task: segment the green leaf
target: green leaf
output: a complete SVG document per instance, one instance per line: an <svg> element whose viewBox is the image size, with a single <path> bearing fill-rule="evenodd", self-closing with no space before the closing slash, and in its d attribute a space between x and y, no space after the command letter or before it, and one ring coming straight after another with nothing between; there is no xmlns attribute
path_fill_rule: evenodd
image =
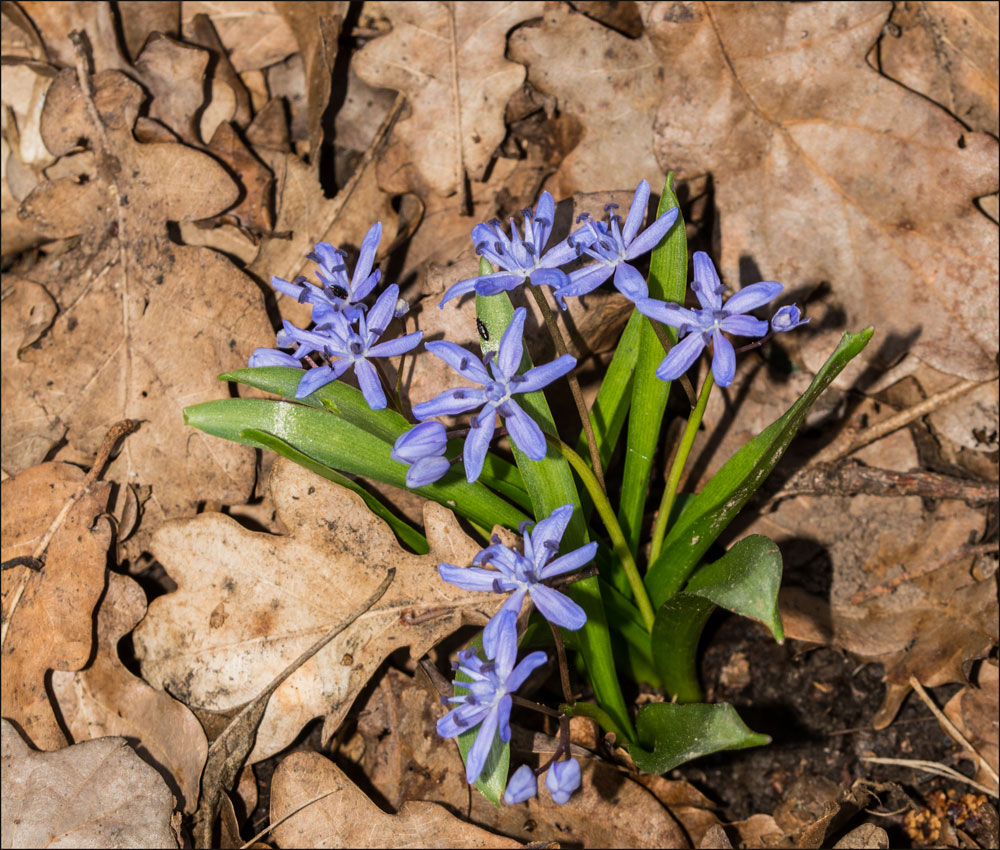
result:
<svg viewBox="0 0 1000 850"><path fill-rule="evenodd" d="M636 745L629 747L630 755L641 770L654 774L663 774L690 760L722 750L742 749L770 744L770 737L752 731L742 721L733 707L728 704L692 704L652 703L642 707L638 713L636 726L640 740L644 746Z"/></svg>
<svg viewBox="0 0 1000 850"><path fill-rule="evenodd" d="M761 485L781 458L816 399L853 358L864 349L874 332L871 327L855 334L846 333L840 344L815 377L809 387L787 412L734 454L705 487L685 508L678 522L667 534L661 553L648 570L645 582L654 606L658 607L681 588L704 554Z"/></svg>
<svg viewBox="0 0 1000 850"><path fill-rule="evenodd" d="M572 583L567 590L569 596L583 608L587 616L587 623L578 634L579 644L597 700L621 727L631 732L631 725L615 668L610 636L596 576ZM539 461L530 460L511 442L513 453L532 502L536 519L545 518L561 505L572 504L575 509L563 538L564 548L569 551L584 545L589 539L573 474L566 460L548 444L545 458ZM513 318L514 310L508 295L504 292L494 296L476 296L477 315L487 330L488 339L480 342L484 354L498 349L503 334ZM555 425L544 392L518 394L518 402L543 431L556 435ZM521 372L532 367L526 347L522 357Z"/></svg>
<svg viewBox="0 0 1000 850"><path fill-rule="evenodd" d="M681 703L699 702L702 698L696 671L697 649L701 633L711 613L717 606L758 621L768 627L777 641L783 643L784 636L777 601L782 571L781 553L774 542L762 535L752 535L736 543L721 559L698 570L684 590L665 601L658 611L651 638L652 654L667 692Z"/></svg>
<svg viewBox="0 0 1000 850"><path fill-rule="evenodd" d="M261 448L270 448L240 434L246 431L261 431L276 437L318 463L339 471L362 476L404 488L406 466L390 459L391 445L368 431L322 409L287 402L251 399L227 399L192 406L184 409L185 423L213 435ZM469 484L454 470L439 481L416 491L488 529L497 523L514 529L527 516L479 483Z"/></svg>
<svg viewBox="0 0 1000 850"><path fill-rule="evenodd" d="M648 318L640 314L638 352L635 368L629 412L625 463L618 518L631 551L637 553L640 534L652 467L671 383L662 381L654 373L665 354ZM650 297L683 304L685 297L687 269L687 245L683 216L679 213L676 221L661 244L652 252L648 282ZM672 186L672 175L668 175L660 200L657 217L672 208L680 208ZM677 342L676 330L666 327L666 334L671 343Z"/></svg>
<svg viewBox="0 0 1000 850"><path fill-rule="evenodd" d="M510 757L510 744L500 740L499 728L494 733L494 739L482 772L474 785L494 805L500 806L503 793L506 787ZM463 764L467 763L467 758L478 733L479 725L459 735L457 740ZM458 686L460 682L472 682L470 678L460 671L456 671L454 694L459 697L469 693L469 689ZM475 650L480 659L485 657L482 641L482 631L465 647Z"/></svg>
<svg viewBox="0 0 1000 850"><path fill-rule="evenodd" d="M372 411L360 391L340 381L331 382L303 399L295 399L295 393L303 371L288 367L258 367L232 371L219 376L220 380L237 382L314 407L326 409L362 429L379 437L385 442L392 443L403 433L412 427L411 423L394 410L387 409ZM496 490L527 511L531 506L520 474L515 466L491 454L487 455L479 482Z"/></svg>
<svg viewBox="0 0 1000 850"><path fill-rule="evenodd" d="M358 494L373 513L385 521L392 528L398 539L417 554L423 555L430 551L426 538L418 531L394 514L377 498L351 479L307 456L288 443L262 431L249 429L239 432L241 437L266 447L327 479L336 483Z"/></svg>

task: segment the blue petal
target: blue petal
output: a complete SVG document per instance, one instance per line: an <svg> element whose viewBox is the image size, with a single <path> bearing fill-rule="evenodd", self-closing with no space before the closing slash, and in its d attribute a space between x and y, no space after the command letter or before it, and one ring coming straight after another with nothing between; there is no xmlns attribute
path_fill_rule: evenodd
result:
<svg viewBox="0 0 1000 850"><path fill-rule="evenodd" d="M493 658L497 655L502 632L504 628L509 628L508 618L512 616L516 627L516 619L522 608L525 595L527 591L523 587L515 590L498 611L488 622L483 631L483 647L487 656ZM514 638L515 654L516 652L516 632Z"/></svg>
<svg viewBox="0 0 1000 850"><path fill-rule="evenodd" d="M416 347L422 339L423 335L423 331L415 331L404 336L378 343L368 349L368 356L379 357L389 357L402 355Z"/></svg>
<svg viewBox="0 0 1000 850"><path fill-rule="evenodd" d="M463 704L449 712L437 721L437 731L440 736L446 738L457 737L480 723L489 711L489 706L474 706Z"/></svg>
<svg viewBox="0 0 1000 850"><path fill-rule="evenodd" d="M541 429L516 401L510 399L506 403L509 412L504 421L510 436L519 450L535 461L542 460L546 454L546 441Z"/></svg>
<svg viewBox="0 0 1000 850"><path fill-rule="evenodd" d="M515 805L537 796L537 779L531 767L525 764L520 766L511 776L504 794L504 801L507 806Z"/></svg>
<svg viewBox="0 0 1000 850"><path fill-rule="evenodd" d="M548 286L554 290L567 285L569 281L568 275L560 269L539 267L535 269L530 273L529 278L532 284L536 286Z"/></svg>
<svg viewBox="0 0 1000 850"><path fill-rule="evenodd" d="M467 780L470 785L474 784L481 774L493 742L499 720L497 706L488 711L481 724L474 742L467 755L466 768L466 774Z"/></svg>
<svg viewBox="0 0 1000 850"><path fill-rule="evenodd" d="M371 292L381 279L381 272L377 269L356 286L351 289L350 298L355 301L360 301L366 297ZM356 313L348 306L343 309L345 313L351 321L355 321Z"/></svg>
<svg viewBox="0 0 1000 850"><path fill-rule="evenodd" d="M421 423L409 429L396 440L390 454L391 458L397 462L414 463L423 458L441 455L446 450L447 438L445 427L438 421Z"/></svg>
<svg viewBox="0 0 1000 850"><path fill-rule="evenodd" d="M539 570L543 563L558 551L559 544L571 519L574 510L573 505L567 504L553 510L550 515L537 523L531 533L529 539L534 556L534 567Z"/></svg>
<svg viewBox="0 0 1000 850"><path fill-rule="evenodd" d="M495 408L487 406L477 415L478 427L473 427L466 438L463 452L467 481L471 483L477 480L481 472L489 446L495 431L496 419Z"/></svg>
<svg viewBox="0 0 1000 850"><path fill-rule="evenodd" d="M509 742L511 738L510 720L510 716L512 704L512 697L508 694L500 699L497 705L498 719L498 728L500 740L505 743Z"/></svg>
<svg viewBox="0 0 1000 850"><path fill-rule="evenodd" d="M440 310L448 301L474 291L480 278L476 277L460 281L452 285L445 293L438 306Z"/></svg>
<svg viewBox="0 0 1000 850"><path fill-rule="evenodd" d="M606 281L614 271L614 266L602 264L595 264L574 271L569 274L569 283L557 292L561 297L572 296L580 296L590 293Z"/></svg>
<svg viewBox="0 0 1000 850"><path fill-rule="evenodd" d="M547 191L542 193L536 206L533 218L536 224L534 229L536 238L535 247L540 254L548 241L554 224L555 203L552 195Z"/></svg>
<svg viewBox="0 0 1000 850"><path fill-rule="evenodd" d="M626 252L626 259L632 260L656 248L666 234L674 224L678 216L678 211L676 208L667 211L653 222L653 223L628 245Z"/></svg>
<svg viewBox="0 0 1000 850"><path fill-rule="evenodd" d="M540 578L546 580L578 569L593 560L597 549L596 541L587 544L551 562L540 570Z"/></svg>
<svg viewBox="0 0 1000 850"><path fill-rule="evenodd" d="M268 348L256 348L252 354L248 363L249 367L284 366L288 366L299 369L303 368L300 360L284 352Z"/></svg>
<svg viewBox="0 0 1000 850"><path fill-rule="evenodd" d="M745 287L728 299L725 306L726 312L731 315L748 312L769 302L779 295L783 290L783 285L776 282L766 281L753 284Z"/></svg>
<svg viewBox="0 0 1000 850"><path fill-rule="evenodd" d="M693 256L694 280L692 287L701 304L703 309L712 311L721 309L722 305L721 296L722 288L720 279L711 258L704 252L698 251Z"/></svg>
<svg viewBox="0 0 1000 850"><path fill-rule="evenodd" d="M307 370L300 380L294 397L298 399L304 398L323 386L337 379L334 370L331 366L323 366Z"/></svg>
<svg viewBox="0 0 1000 850"><path fill-rule="evenodd" d="M525 278L525 273L498 272L480 277L475 289L476 293L483 296L495 295L502 291L509 291L522 284Z"/></svg>
<svg viewBox="0 0 1000 850"><path fill-rule="evenodd" d="M426 486L437 481L447 473L451 465L450 461L443 457L426 457L415 462L406 473L406 484L409 489L416 489Z"/></svg>
<svg viewBox="0 0 1000 850"><path fill-rule="evenodd" d="M491 377L479 358L456 344L446 340L439 340L426 343L424 348L449 365L463 377L476 383L485 384L491 381Z"/></svg>
<svg viewBox="0 0 1000 850"><path fill-rule="evenodd" d="M444 391L433 399L413 405L413 412L415 417L421 421L432 417L459 414L481 406L485 400L485 395L483 389L473 388L459 388Z"/></svg>
<svg viewBox="0 0 1000 850"><path fill-rule="evenodd" d="M495 571L472 567L460 567L442 562L438 567L439 574L444 581L468 591L487 592L494 592L494 583L501 579L500 574Z"/></svg>
<svg viewBox="0 0 1000 850"><path fill-rule="evenodd" d="M730 385L735 375L735 352L733 346L720 330L713 333L713 351L712 370L715 381L720 387L726 387Z"/></svg>
<svg viewBox="0 0 1000 850"><path fill-rule="evenodd" d="M701 333L693 333L688 336L672 347L657 369L656 374L660 380L671 381L678 378L688 370L698 357L704 348L705 343Z"/></svg>
<svg viewBox="0 0 1000 850"><path fill-rule="evenodd" d="M551 765L546 777L546 787L550 792L554 801L560 805L565 804L575 790L581 786L581 771L577 759L572 758L566 761L558 762Z"/></svg>
<svg viewBox="0 0 1000 850"><path fill-rule="evenodd" d="M368 231L364 237L351 283L351 290L354 294L363 279L369 276L371 271L377 249L382 233L382 222L376 222ZM356 295L355 297L365 297Z"/></svg>
<svg viewBox="0 0 1000 850"><path fill-rule="evenodd" d="M537 609L550 622L572 631L580 629L586 624L587 616L584 609L565 595L558 591L541 584L534 584L529 587L529 593Z"/></svg>
<svg viewBox="0 0 1000 850"><path fill-rule="evenodd" d="M271 286L277 291L296 299L300 296L304 288L303 286L291 283L278 277L271 277Z"/></svg>
<svg viewBox="0 0 1000 850"><path fill-rule="evenodd" d="M666 302L650 298L645 298L636 301L636 308L644 315L666 325L677 328L687 325L698 327L700 323L699 315L693 311L673 302Z"/></svg>
<svg viewBox="0 0 1000 850"><path fill-rule="evenodd" d="M763 337L768 331L768 323L750 315L735 315L724 318L720 323L722 330L739 336L752 337Z"/></svg>
<svg viewBox="0 0 1000 850"><path fill-rule="evenodd" d="M526 308L518 307L514 312L513 318L503 334L499 346L496 363L504 377L508 378L514 375L520 367L523 351L523 332L526 316Z"/></svg>
<svg viewBox="0 0 1000 850"><path fill-rule="evenodd" d="M387 401L375 368L370 362L364 359L360 359L355 362L355 374L364 397L371 410L381 410L386 407Z"/></svg>
<svg viewBox="0 0 1000 850"><path fill-rule="evenodd" d="M810 321L809 317L802 320L800 311L796 304L782 306L774 315L771 320L771 328L774 333L783 333L791 330Z"/></svg>
<svg viewBox="0 0 1000 850"><path fill-rule="evenodd" d="M524 380L511 385L512 392L516 394L536 391L569 373L576 365L576 358L568 354L564 354L549 363L534 367L526 372L521 376Z"/></svg>
<svg viewBox="0 0 1000 850"><path fill-rule="evenodd" d="M630 300L634 302L648 297L648 289L645 278L632 266L627 263L623 262L618 264L615 273L614 284L616 288Z"/></svg>
<svg viewBox="0 0 1000 850"><path fill-rule="evenodd" d="M397 284L391 284L381 294L367 316L367 325L377 337L383 333L394 315L399 290Z"/></svg>
<svg viewBox="0 0 1000 850"><path fill-rule="evenodd" d="M642 222L645 218L650 194L650 186L647 180L643 179L638 186L631 202L628 215L622 230L622 238L626 244L630 243L635 237Z"/></svg>
<svg viewBox="0 0 1000 850"><path fill-rule="evenodd" d="M514 693L521 687L534 670L546 663L548 659L546 653L542 651L535 651L524 657L511 672L506 679L505 687L508 693Z"/></svg>

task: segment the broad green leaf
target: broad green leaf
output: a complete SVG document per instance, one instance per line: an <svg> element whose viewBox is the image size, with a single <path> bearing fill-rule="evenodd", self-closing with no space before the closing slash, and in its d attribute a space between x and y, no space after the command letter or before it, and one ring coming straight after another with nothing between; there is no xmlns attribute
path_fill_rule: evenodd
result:
<svg viewBox="0 0 1000 850"><path fill-rule="evenodd" d="M510 744L500 740L499 729L494 732L494 739L482 772L474 785L490 802L500 806L503 793L506 787L510 757ZM460 735L457 740L463 764L467 762L468 754L477 736L479 727L476 726ZM469 689L460 687L459 682L472 682L470 678L460 671L456 671L454 694L459 697L469 693ZM482 631L465 647L474 650L480 658L485 658L482 641Z"/></svg>
<svg viewBox="0 0 1000 850"><path fill-rule="evenodd" d="M622 728L631 731L631 726L615 668L610 636L596 576L570 584L566 592L584 609L588 621L578 635L579 644L597 700ZM564 550L569 551L583 545L589 539L573 474L567 462L549 445L542 461L533 461L517 449L511 440L512 451L533 504L536 519L546 518L554 509L567 504L574 505L575 510L563 538ZM480 342L484 353L497 350L504 331L513 319L514 309L506 292L493 296L476 296L477 316L487 329L488 340ZM517 401L544 431L555 435L555 426L544 392L518 394ZM521 372L532 367L526 346L522 357Z"/></svg>
<svg viewBox="0 0 1000 850"><path fill-rule="evenodd" d="M639 709L636 726L641 744L629 747L630 756L641 770L654 774L663 774L690 760L719 751L741 749L769 744L770 736L752 732L742 721L733 707L728 704L695 704L651 703Z"/></svg>
<svg viewBox="0 0 1000 850"><path fill-rule="evenodd" d="M639 327L638 352L632 384L632 395L629 412L625 462L618 519L633 555L637 553L646 499L663 417L671 384L656 377L655 371L664 356L663 348L648 319L637 312ZM649 297L684 304L687 270L687 245L683 216L679 216L661 244L652 253L648 281ZM672 175L668 175L657 211L657 216L680 206L672 187ZM666 327L666 335L672 344L677 341L676 330Z"/></svg>
<svg viewBox="0 0 1000 850"><path fill-rule="evenodd" d="M681 588L704 554L761 485L781 458L816 399L853 358L864 349L874 332L871 327L855 334L846 333L840 344L814 378L809 387L787 412L734 454L684 510L677 524L668 532L660 555L647 572L645 583L654 606L658 608Z"/></svg>
<svg viewBox="0 0 1000 850"><path fill-rule="evenodd" d="M360 391L340 381L333 381L298 402L303 404L328 410L360 428L378 436L385 442L393 443L403 433L412 427L411 423L394 410L387 409L372 411ZM303 371L288 367L259 367L238 370L220 375L219 380L238 382L293 400ZM492 454L488 454L479 482L496 490L524 509L530 509L530 502L517 468Z"/></svg>
<svg viewBox="0 0 1000 850"><path fill-rule="evenodd" d="M702 698L696 671L697 650L701 633L712 611L719 606L732 612L758 621L768 627L777 641L783 643L784 636L777 601L782 571L781 553L774 542L762 535L752 535L733 545L722 558L699 569L683 591L676 594L661 605L658 611L651 638L652 653L665 688L672 697L681 703L699 702Z"/></svg>
<svg viewBox="0 0 1000 850"><path fill-rule="evenodd" d="M240 436L266 447L325 478L346 488L359 495L373 513L385 521L401 541L417 554L428 554L429 548L426 538L418 531L394 514L376 497L351 479L307 456L288 443L262 431L248 429L240 432Z"/></svg>
<svg viewBox="0 0 1000 850"><path fill-rule="evenodd" d="M245 431L261 431L276 437L318 463L339 471L362 476L404 488L406 466L390 459L391 445L368 431L322 409L280 401L249 399L227 399L195 405L184 410L185 423L213 435L261 448L269 448L240 434ZM416 491L488 529L497 524L513 528L528 517L479 483L469 484L456 471L450 471L443 479Z"/></svg>

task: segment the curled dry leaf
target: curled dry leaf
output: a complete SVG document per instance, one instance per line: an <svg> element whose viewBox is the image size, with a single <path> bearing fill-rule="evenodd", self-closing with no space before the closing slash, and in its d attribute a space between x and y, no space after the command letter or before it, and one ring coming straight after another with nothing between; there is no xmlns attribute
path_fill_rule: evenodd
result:
<svg viewBox="0 0 1000 850"><path fill-rule="evenodd" d="M366 599L392 566L397 570L394 583L380 601L288 679L272 694L248 761L257 762L287 746L310 718L330 714L341 720L362 687L389 652L406 645L418 657L465 622L483 623L502 603L440 581L437 563L468 564L480 547L460 530L450 511L428 502L423 516L431 554L419 557L402 551L388 527L368 511L359 497L281 458L275 462L270 487L278 518L291 533L282 537L248 531L223 514L208 514L163 525L154 536L152 549L179 589L154 601L133 637L145 679L194 707L220 713L250 701L295 658ZM439 614L419 623L405 623L405 612Z"/></svg>
<svg viewBox="0 0 1000 850"><path fill-rule="evenodd" d="M206 757L208 745L200 724L188 709L165 693L154 689L141 679L132 675L121 662L117 650L118 641L136 626L146 612L146 597L140 585L126 576L110 573L106 591L97 612L97 652L93 662L84 670L76 673L54 672L52 678L52 688L64 721L75 743L111 735L127 738L146 761L159 771L174 792L180 808L191 813L197 805L199 779Z"/></svg>
<svg viewBox="0 0 1000 850"><path fill-rule="evenodd" d="M299 49L294 34L275 8L275 4L266 0L240 0L236 3L229 0L186 0L182 5L183 33L187 36L193 18L202 13L210 18L219 38L228 51L230 60L236 71L241 74L246 71L265 68L284 59Z"/></svg>
<svg viewBox="0 0 1000 850"><path fill-rule="evenodd" d="M238 204L228 212L244 227L255 232L270 231L273 223L270 206L274 179L270 169L259 160L243 141L228 120L219 124L209 142L208 149L226 163L239 178L243 188L243 192Z"/></svg>
<svg viewBox="0 0 1000 850"><path fill-rule="evenodd" d="M338 846L364 848L393 847L424 848L520 848L520 843L494 834L459 819L443 807L432 803L406 802L395 815L383 813L333 762L316 753L299 752L284 758L272 777L270 816L274 836L280 847ZM323 794L328 795L310 804L306 804Z"/></svg>
<svg viewBox="0 0 1000 850"><path fill-rule="evenodd" d="M82 184L69 177L40 185L22 205L22 213L56 236L83 235L78 247L44 259L32 268L32 278L46 287L61 309L51 329L19 357L24 376L4 420L3 466L18 471L38 461L51 448L7 442L8 429L25 428L36 404L66 430L67 451L78 458L92 457L111 422L125 417L144 421L141 431L128 441L108 474L125 482L152 486L152 500L146 504L146 529L159 518L193 511L206 492L221 501L245 502L254 481L254 453L245 447L216 441L185 428L180 412L185 405L228 396L215 377L221 370L243 366L252 348L272 335L261 294L253 282L215 251L173 244L166 223L215 216L237 199L237 189L222 167L209 156L176 143L136 144L131 132L143 97L141 87L116 71L96 76L95 102L101 125L95 127L73 72L64 72L50 87L42 120L43 139L53 153L68 154L83 138L99 152L97 175Z"/></svg>
<svg viewBox="0 0 1000 850"><path fill-rule="evenodd" d="M944 708L944 712L993 770L994 775L977 763L975 780L983 785L997 789L997 783L994 777L1000 769L1000 743L998 737L998 669L996 661L984 660L979 668L976 684L966 686L951 698Z"/></svg>
<svg viewBox="0 0 1000 850"><path fill-rule="evenodd" d="M44 551L44 566L39 572L20 565L2 572L4 639L2 649L2 714L16 723L36 748L48 750L63 747L67 743L46 690L45 675L50 670L77 671L85 665L91 655L93 624L92 613L104 589L107 552L112 537L107 521L98 517L104 512L110 486L100 482L72 505ZM17 557L38 557L37 551L46 534L84 482L86 475L76 466L53 462L34 467L2 482L2 561ZM27 575L21 596L17 597Z"/></svg>
<svg viewBox="0 0 1000 850"><path fill-rule="evenodd" d="M392 24L391 32L367 44L356 56L353 64L358 75L370 85L405 92L413 113L398 123L394 132L405 143L423 179L436 192L445 196L462 190L466 177L481 181L494 152L505 136L504 111L507 101L526 79L524 67L505 58L507 32L520 23L542 13L542 2L506 2L449 3L437 1L385 4L382 8Z"/></svg>
<svg viewBox="0 0 1000 850"><path fill-rule="evenodd" d="M997 139L969 132L935 104L878 74L866 61L893 7L888 3L787 4L781 5L660 3L651 8L646 32L670 65L654 125L655 149L660 166L683 177L712 172L721 229L720 269L733 287L766 278L800 291L829 282L833 291L825 316L811 325L813 338L804 352L807 366L815 372L844 332L877 323L882 343L859 357L885 368L909 352L939 370L973 380L995 376L998 341L997 227L974 208L973 198L997 190Z"/></svg>
<svg viewBox="0 0 1000 850"><path fill-rule="evenodd" d="M177 0L155 0L151 3L146 0L118 0L116 5L125 46L130 57L134 60L141 52L149 36L155 32L175 38L179 35L181 3Z"/></svg>
<svg viewBox="0 0 1000 850"><path fill-rule="evenodd" d="M178 844L171 826L173 796L157 772L138 757L123 737L109 737L81 743L50 753L35 752L23 741L13 725L4 718L0 723L2 727L2 843L4 847L149 848L176 848Z"/></svg>
<svg viewBox="0 0 1000 850"><path fill-rule="evenodd" d="M197 118L205 101L205 75L211 56L209 51L171 38L160 33L152 33L134 65L143 83L153 96L149 109L149 116L167 126L184 142L198 146L204 140L200 138Z"/></svg>

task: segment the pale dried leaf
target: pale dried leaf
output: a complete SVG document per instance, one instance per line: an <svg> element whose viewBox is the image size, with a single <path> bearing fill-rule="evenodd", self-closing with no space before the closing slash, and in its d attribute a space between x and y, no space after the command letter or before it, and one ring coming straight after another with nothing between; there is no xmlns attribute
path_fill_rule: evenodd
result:
<svg viewBox="0 0 1000 850"><path fill-rule="evenodd" d="M299 49L293 33L276 9L274 3L262 0L186 0L182 4L182 21L184 34L188 35L192 20L197 14L205 14L210 18L219 38L229 53L230 61L238 73L267 67L284 59Z"/></svg>
<svg viewBox="0 0 1000 850"><path fill-rule="evenodd" d="M162 526L154 536L153 550L179 589L154 601L133 637L145 679L201 710L224 711L252 700L281 670L364 600L392 566L397 568L396 580L379 603L288 679L272 694L249 761L258 761L285 747L311 718L330 713L342 719L362 686L390 651L406 645L418 657L464 622L484 623L502 600L461 590L439 580L437 563L468 564L478 549L444 508L429 502L425 510L425 527L432 552L424 557L404 553L386 525L370 513L358 497L281 458L272 470L271 489L279 520L291 531L285 538L248 531L226 516L211 513ZM440 616L415 625L404 624L399 618L406 609L418 614L440 608Z"/></svg>
<svg viewBox="0 0 1000 850"><path fill-rule="evenodd" d="M229 122L220 123L208 145L208 150L224 162L239 179L244 191L239 203L226 214L233 217L245 228L258 232L271 230L273 222L270 206L274 180L272 172L247 146Z"/></svg>
<svg viewBox="0 0 1000 850"><path fill-rule="evenodd" d="M996 661L984 660L979 668L975 685L967 685L950 699L944 708L944 712L996 774L1000 770L1000 744L998 738L998 671ZM997 789L997 783L987 770L977 763L974 779L981 784ZM969 757L967 751L964 756Z"/></svg>
<svg viewBox="0 0 1000 850"><path fill-rule="evenodd" d="M122 737L110 737L81 743L50 753L35 752L28 747L10 722L0 721L2 728L2 843L4 847L86 848L177 848L177 839L171 827L173 796L156 771L140 759Z"/></svg>
<svg viewBox="0 0 1000 850"><path fill-rule="evenodd" d="M196 119L205 101L205 75L211 56L209 51L171 38L160 33L153 33L134 64L143 83L153 96L149 110L150 117L166 125L183 141L196 146L207 140L200 137Z"/></svg>
<svg viewBox="0 0 1000 850"><path fill-rule="evenodd" d="M175 37L179 34L181 3L177 0L118 0L116 5L126 49L133 60L140 54L150 34L157 32L167 36Z"/></svg>
<svg viewBox="0 0 1000 850"><path fill-rule="evenodd" d="M142 618L146 610L146 597L140 585L126 576L112 573L97 613L97 655L84 671L76 673L54 672L52 678L52 688L65 723L75 743L114 735L128 739L147 762L161 773L178 798L179 806L189 813L195 810L198 797L198 784L208 747L201 725L188 709L164 692L155 690L127 670L118 656L117 644Z"/></svg>
<svg viewBox="0 0 1000 850"><path fill-rule="evenodd" d="M44 552L44 567L38 572L21 565L2 572L3 615L6 631L3 645L2 714L14 721L38 749L57 749L67 742L47 694L45 677L48 670L76 671L85 665L91 653L93 625L92 614L104 588L107 552L111 537L108 521L98 518L104 512L110 486L99 482L72 506ZM45 463L6 480L2 483L2 560L33 555L48 530L86 477L79 468L62 463ZM18 601L17 592L27 575L27 582Z"/></svg>
<svg viewBox="0 0 1000 850"><path fill-rule="evenodd" d="M93 59L93 70L97 72L108 70L127 70L128 64L119 45L116 25L110 3L103 0L85 3L52 3L45 0L25 0L18 5L29 17L43 40L50 61L69 67L75 66L75 52L68 35L74 30L86 33Z"/></svg>
<svg viewBox="0 0 1000 850"><path fill-rule="evenodd" d="M334 847L347 846L361 848L394 847L423 848L513 848L521 844L460 820L443 807L432 803L412 802L404 804L395 815L387 814L380 809L332 762L318 753L294 753L282 761L272 778L270 815L272 823L276 823L319 795L329 793L326 797L307 806L275 827L273 834L280 847Z"/></svg>
<svg viewBox="0 0 1000 850"><path fill-rule="evenodd" d="M392 26L392 31L366 45L354 58L355 72L370 85L405 92L413 113L398 123L394 131L406 145L425 182L437 193L447 195L462 190L466 177L481 181L495 150L505 136L504 111L508 98L523 84L525 68L505 58L506 35L513 27L542 13L543 4L535 1L515 3L505 1L465 3L425 2L387 4L382 7Z"/></svg>

